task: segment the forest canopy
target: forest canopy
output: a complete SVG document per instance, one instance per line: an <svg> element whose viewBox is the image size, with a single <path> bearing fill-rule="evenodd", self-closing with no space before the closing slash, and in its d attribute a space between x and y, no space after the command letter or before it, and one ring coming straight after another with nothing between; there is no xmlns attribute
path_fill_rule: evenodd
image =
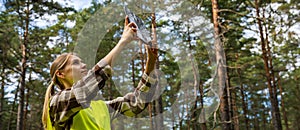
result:
<svg viewBox="0 0 300 130"><path fill-rule="evenodd" d="M92 0L88 1L70 0L61 1L55 0L1 0L0 5L0 73L0 130L16 129L21 130L30 130L43 129L41 117L45 93L51 79L50 74L50 66L53 60L59 55L66 52L74 52L91 68L113 48L121 38L125 18L124 5L142 19L153 40L157 41L158 51L158 59L156 64L158 84L154 95L154 99L144 111L134 118L121 116L112 122L112 129L149 129L153 130L166 129L217 129L234 130L264 129L287 130L299 129L300 110L300 54L300 4L298 0L203 0L169 1L154 1L150 0L136 1L130 1ZM114 64L114 75L106 83L105 88L99 92L107 101L116 98L134 90L145 68L146 52L144 44L134 41L128 45Z"/></svg>

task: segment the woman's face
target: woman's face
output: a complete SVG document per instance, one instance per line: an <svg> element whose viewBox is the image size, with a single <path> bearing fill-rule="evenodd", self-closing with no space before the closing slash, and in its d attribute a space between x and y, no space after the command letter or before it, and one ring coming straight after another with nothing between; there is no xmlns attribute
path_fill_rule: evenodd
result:
<svg viewBox="0 0 300 130"><path fill-rule="evenodd" d="M84 76L87 75L88 70L87 72L86 64L83 63L80 58L74 55L71 55L70 59L69 59L67 64L63 70L64 76L65 74L65 79L72 85L79 80Z"/></svg>

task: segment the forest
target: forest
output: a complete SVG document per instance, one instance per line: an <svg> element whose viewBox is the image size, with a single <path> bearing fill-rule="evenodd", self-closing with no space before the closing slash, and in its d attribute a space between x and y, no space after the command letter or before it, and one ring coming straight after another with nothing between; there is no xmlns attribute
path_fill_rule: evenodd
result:
<svg viewBox="0 0 300 130"><path fill-rule="evenodd" d="M300 0L144 0L140 1L128 0L91 0L87 1L71 0L1 0L0 5L0 117L0 130L43 130L42 114L45 92L51 80L50 73L50 66L52 62L58 55L68 52L74 52L91 68L113 48L119 42L124 26L124 5L142 19L146 28L150 33L151 40L157 42L158 52L158 59L156 65L158 83L155 89L154 97L145 110L135 117L120 116L111 122L112 130L125 130L129 129L146 130L286 130L300 130L300 110L300 48ZM114 74L106 83L105 87L99 92L107 100L114 99L134 90L138 83L145 68L146 52L145 45L138 41L133 41L124 49L113 67ZM77 3L85 4L83 8L75 8Z"/></svg>

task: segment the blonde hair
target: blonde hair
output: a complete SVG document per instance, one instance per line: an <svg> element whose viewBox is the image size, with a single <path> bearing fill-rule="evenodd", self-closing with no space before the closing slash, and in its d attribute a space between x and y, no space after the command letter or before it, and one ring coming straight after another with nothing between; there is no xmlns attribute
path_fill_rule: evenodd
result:
<svg viewBox="0 0 300 130"><path fill-rule="evenodd" d="M63 90L64 88L63 84L60 83L56 75L57 72L65 67L68 61L70 56L74 54L72 53L65 53L63 54L62 54L55 59L50 68L51 82L46 91L44 102L43 108L42 121L44 128L47 128L47 120L49 112L49 102L51 97L54 93L54 87L56 83L59 88L59 89Z"/></svg>

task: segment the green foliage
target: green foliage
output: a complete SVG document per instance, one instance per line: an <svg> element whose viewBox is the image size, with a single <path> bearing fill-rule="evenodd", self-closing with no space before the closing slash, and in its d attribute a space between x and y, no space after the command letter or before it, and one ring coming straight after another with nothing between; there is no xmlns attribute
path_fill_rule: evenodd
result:
<svg viewBox="0 0 300 130"><path fill-rule="evenodd" d="M121 37L124 21L123 4L129 4L130 9L143 19L149 30L151 22L151 12L155 12L159 50L159 69L163 75L161 84L162 108L163 106L165 128L186 129L194 127L198 128L203 124L199 120L203 108L218 104L218 100L207 100L214 96L211 89L214 85L215 61L212 42L211 17L212 8L210 0L192 0L183 2L155 1L126 1L125 3L109 2L100 3L95 0L92 1L92 6L81 10L75 10L61 5L56 2L39 0L41 1L30 1L30 11L29 38L27 49L27 65L26 94L27 112L25 124L27 129L41 129L41 111L45 91L49 81L49 67L56 56L64 52L76 52L90 68L110 51L117 43ZM235 95L236 111L239 121L238 127L245 130L247 126L252 129L273 129L270 113L271 107L266 84L266 79L261 52L260 40L258 34L253 1L233 0L219 0L219 24L226 57L226 64L231 94ZM295 0L288 1L276 0L260 1L261 13L265 12L266 19L263 19L264 32L270 44L272 61L277 87L280 79L283 90L283 96L278 98L280 103L285 103L285 108L280 107L280 112L287 111L289 129L299 129L299 103L300 97L299 84L299 56L300 52L299 41L299 32L295 29L299 24L299 2ZM1 92L5 92L1 96L1 125L0 129L16 129L16 114L19 99L14 97L19 85L21 54L20 46L23 40L26 0L5 0L5 10L0 12L0 52ZM138 83L142 74L141 62L145 57L144 47L141 56L138 43L134 42L125 49L114 65L115 75L101 92L104 98L108 100L121 96L134 90ZM113 122L117 129L125 129L140 128L149 129L152 122L147 120L141 123L135 120L122 117ZM206 121L206 128L222 129L218 113L215 120L212 113L208 113ZM48 15L58 16L55 24L42 27L35 25L34 20L44 18ZM149 113L148 109L135 118L145 117L149 120ZM248 114L243 107L244 102L247 105ZM72 27L66 26L69 22L74 23ZM194 24L196 20L204 22L200 24ZM152 110L151 116L158 115ZM196 78L198 86L193 86ZM179 19L167 19L175 16ZM248 126L244 123L249 120Z"/></svg>

